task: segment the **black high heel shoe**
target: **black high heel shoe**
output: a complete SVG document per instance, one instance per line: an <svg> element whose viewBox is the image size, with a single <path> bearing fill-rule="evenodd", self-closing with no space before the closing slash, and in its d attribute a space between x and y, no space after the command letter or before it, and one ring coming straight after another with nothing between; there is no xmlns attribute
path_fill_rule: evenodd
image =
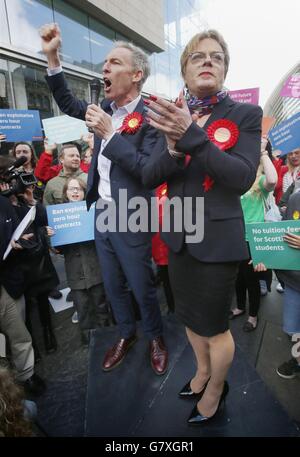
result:
<svg viewBox="0 0 300 457"><path fill-rule="evenodd" d="M199 400L201 399L203 395L208 383L210 379L210 377L203 386L200 392L198 393L193 392L190 385L191 381L191 380L186 384L178 394L179 398L186 399L191 399L196 398Z"/></svg>
<svg viewBox="0 0 300 457"><path fill-rule="evenodd" d="M229 386L227 381L225 379L223 390L221 395L219 401L217 408L215 412L212 416L208 417L205 416L200 413L196 405L193 409L191 414L187 421L189 424L194 425L198 425L213 419L216 416L220 409L229 391Z"/></svg>

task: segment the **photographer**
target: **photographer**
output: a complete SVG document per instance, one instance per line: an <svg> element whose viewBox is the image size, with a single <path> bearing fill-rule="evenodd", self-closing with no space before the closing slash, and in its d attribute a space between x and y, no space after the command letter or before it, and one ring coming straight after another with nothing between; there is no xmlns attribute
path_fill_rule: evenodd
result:
<svg viewBox="0 0 300 457"><path fill-rule="evenodd" d="M18 266L18 254L22 248L18 243L13 243L14 249L8 256L7 260L3 261L3 255L11 239L13 233L18 223L14 209L9 199L0 195L0 330L7 337L10 347L12 360L18 372L17 377L18 381L23 384L27 393L37 395L42 393L45 389L45 385L41 378L34 374L34 354L30 335L21 317L20 309L21 305L22 295L24 291L24 276L22 271ZM1 184L1 162L0 164L0 190L4 188ZM28 234L24 239L29 238Z"/></svg>
<svg viewBox="0 0 300 457"><path fill-rule="evenodd" d="M55 269L51 260L46 232L47 220L46 210L42 204L35 200L34 195L34 175L30 179L29 174L25 174L15 171L12 175L17 177L11 181L9 176L5 179L10 182L10 187L6 191L14 207L15 212L19 221L23 219L32 206L36 206L36 214L35 219L29 229L33 236L29 239L20 241L24 250L19 253L20 265L24 275L25 283L25 295L27 312L26 319L26 325L32 336L33 335L30 315L30 310L35 299L38 305L39 316L43 332L45 348L47 353L55 352L57 348L57 344L52 325L48 294L59 282ZM36 358L41 357L35 343L34 344ZM25 184L23 179L26 176Z"/></svg>

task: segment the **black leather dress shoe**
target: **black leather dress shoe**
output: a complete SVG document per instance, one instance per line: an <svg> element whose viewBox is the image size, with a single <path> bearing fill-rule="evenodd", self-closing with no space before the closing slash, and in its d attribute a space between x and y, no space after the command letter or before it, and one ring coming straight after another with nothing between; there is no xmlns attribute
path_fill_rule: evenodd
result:
<svg viewBox="0 0 300 457"><path fill-rule="evenodd" d="M192 391L191 386L190 387L191 380L186 384L178 394L179 397L183 399L187 399L196 398L199 400L201 399L204 393L210 378L209 378L203 386L201 390L197 393Z"/></svg>
<svg viewBox="0 0 300 457"><path fill-rule="evenodd" d="M102 365L102 368L104 372L110 371L119 365L124 359L127 353L137 340L136 334L126 339L123 338L117 341L117 343L106 352Z"/></svg>
<svg viewBox="0 0 300 457"><path fill-rule="evenodd" d="M215 418L217 414L220 410L223 403L229 391L229 386L227 382L225 380L223 390L221 395L219 401L217 408L215 412L212 416L208 417L201 414L196 405L193 409L190 416L187 421L189 425L199 425L204 423Z"/></svg>
<svg viewBox="0 0 300 457"><path fill-rule="evenodd" d="M168 362L168 353L162 336L159 336L152 340L151 340L149 344L150 348L150 355L151 365L154 371L157 375L162 375L166 373Z"/></svg>

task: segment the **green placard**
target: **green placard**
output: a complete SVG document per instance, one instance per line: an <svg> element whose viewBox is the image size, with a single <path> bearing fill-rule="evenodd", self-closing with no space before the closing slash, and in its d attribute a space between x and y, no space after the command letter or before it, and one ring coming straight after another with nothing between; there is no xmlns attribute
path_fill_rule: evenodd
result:
<svg viewBox="0 0 300 457"><path fill-rule="evenodd" d="M287 243L283 239L284 234L289 232L295 234L300 235L300 220L292 220L288 221L285 221L265 223L256 223L246 224L247 237L249 241L251 256L253 260L253 264L263 263L268 268L272 269L295 270L300 270L300 250L289 247Z"/></svg>

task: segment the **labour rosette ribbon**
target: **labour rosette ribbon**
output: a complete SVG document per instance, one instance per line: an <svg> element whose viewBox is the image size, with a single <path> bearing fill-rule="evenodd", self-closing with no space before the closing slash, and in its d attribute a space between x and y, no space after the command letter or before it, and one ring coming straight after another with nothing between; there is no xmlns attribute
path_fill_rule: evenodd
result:
<svg viewBox="0 0 300 457"><path fill-rule="evenodd" d="M220 149L224 151L233 147L237 143L239 135L239 130L236 124L229 120L225 119L222 119L212 122L207 129L207 133L209 140L213 143ZM204 191L206 192L210 190L214 184L214 180L208 175L206 175L203 183Z"/></svg>
<svg viewBox="0 0 300 457"><path fill-rule="evenodd" d="M142 124L143 120L143 116L138 112L135 112L128 114L123 121L120 131L129 134L135 134Z"/></svg>

